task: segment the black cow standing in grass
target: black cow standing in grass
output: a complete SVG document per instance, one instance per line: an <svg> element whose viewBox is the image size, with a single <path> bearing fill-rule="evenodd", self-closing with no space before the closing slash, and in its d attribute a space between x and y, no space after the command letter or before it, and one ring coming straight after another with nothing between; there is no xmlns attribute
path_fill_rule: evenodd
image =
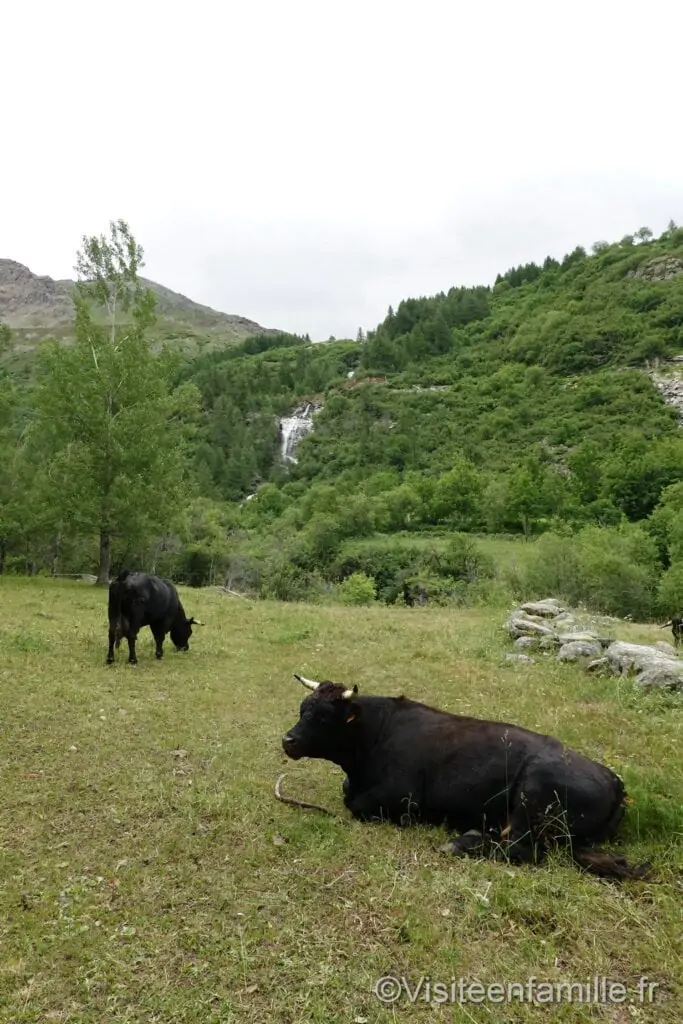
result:
<svg viewBox="0 0 683 1024"><path fill-rule="evenodd" d="M671 627L675 646L678 647L683 639L683 618L678 617L674 618L663 624L661 628Z"/></svg>
<svg viewBox="0 0 683 1024"><path fill-rule="evenodd" d="M639 878L650 872L650 864L631 866L622 857L589 847L614 836L625 812L626 793L621 779L606 767L566 747L559 740L514 725L449 714L403 697L357 696L357 686L350 689L329 681L318 683L297 675L298 680L313 691L301 704L299 721L282 739L283 750L291 758L321 758L339 765L346 774L342 789L346 806L358 820L387 820L403 826L418 822L447 828L461 834L440 849L455 854L503 855L512 862L540 862L551 845L568 845L574 861L587 870L606 877Z"/></svg>
<svg viewBox="0 0 683 1024"><path fill-rule="evenodd" d="M122 639L127 638L129 649L128 663L137 664L135 645L138 632L145 626L149 626L155 639L157 660L163 658L163 643L167 632L177 650L187 652L192 634L192 625L202 625L200 621L193 618L187 618L175 586L168 580L145 573L132 573L125 569L110 585L108 604L109 630L109 645L106 664L114 663L114 646L119 647Z"/></svg>

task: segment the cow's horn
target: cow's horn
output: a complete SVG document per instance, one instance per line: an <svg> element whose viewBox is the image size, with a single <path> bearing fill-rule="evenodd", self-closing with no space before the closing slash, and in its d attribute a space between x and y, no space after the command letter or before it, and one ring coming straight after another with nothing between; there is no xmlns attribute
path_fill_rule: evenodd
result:
<svg viewBox="0 0 683 1024"><path fill-rule="evenodd" d="M306 687L311 690L316 690L320 684L320 683L306 678L295 673L294 672L294 677L299 681Z"/></svg>
<svg viewBox="0 0 683 1024"><path fill-rule="evenodd" d="M199 626L203 626L204 624L202 621L195 618L191 618L191 624L197 625Z"/></svg>
<svg viewBox="0 0 683 1024"><path fill-rule="evenodd" d="M356 684L352 689L347 689L341 694L342 699L349 699L358 693L358 688Z"/></svg>

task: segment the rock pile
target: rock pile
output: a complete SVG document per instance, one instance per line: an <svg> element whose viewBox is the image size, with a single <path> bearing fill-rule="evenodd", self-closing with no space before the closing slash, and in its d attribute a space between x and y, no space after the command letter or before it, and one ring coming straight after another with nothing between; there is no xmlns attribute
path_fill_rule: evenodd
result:
<svg viewBox="0 0 683 1024"><path fill-rule="evenodd" d="M531 652L554 653L557 661L580 663L587 671L596 672L604 670L620 676L633 675L637 685L646 688L658 687L683 690L683 659L679 659L671 643L660 642L653 646L634 644L608 637L593 629L582 629L568 609L551 597L541 601L525 603L510 615L506 625L509 634L514 640L516 652L506 655L506 661L534 662Z"/></svg>

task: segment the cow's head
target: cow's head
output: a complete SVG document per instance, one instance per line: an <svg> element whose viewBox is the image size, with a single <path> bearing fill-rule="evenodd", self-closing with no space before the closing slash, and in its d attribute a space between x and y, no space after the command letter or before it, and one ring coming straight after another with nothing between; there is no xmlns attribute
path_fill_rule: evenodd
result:
<svg viewBox="0 0 683 1024"><path fill-rule="evenodd" d="M295 674L298 680L312 692L301 702L299 722L282 738L282 746L288 757L297 760L302 757L320 758L337 762L353 744L353 725L359 713L358 703L353 700L358 691L357 685L350 689L330 681L316 682Z"/></svg>
<svg viewBox="0 0 683 1024"><path fill-rule="evenodd" d="M189 640L192 635L192 625L204 625L201 621L192 617L188 619L183 616L176 618L171 627L170 632L170 638L175 647L179 651L189 651Z"/></svg>

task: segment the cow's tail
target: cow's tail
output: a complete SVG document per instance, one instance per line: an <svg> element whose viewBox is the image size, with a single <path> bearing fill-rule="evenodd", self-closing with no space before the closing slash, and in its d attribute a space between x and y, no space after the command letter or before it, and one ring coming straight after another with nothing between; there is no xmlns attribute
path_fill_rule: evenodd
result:
<svg viewBox="0 0 683 1024"><path fill-rule="evenodd" d="M571 850L572 860L587 872L606 878L621 879L645 879L652 873L652 866L649 861L638 864L630 864L623 856L599 849L578 847ZM615 797L610 816L607 820L601 838L606 839L613 838L626 812L627 796L624 785L620 777L615 775Z"/></svg>
<svg viewBox="0 0 683 1024"><path fill-rule="evenodd" d="M638 864L630 864L623 856L600 850L579 850L573 849L572 858L576 864L588 872L606 878L631 879L646 879L652 874L652 865L648 861Z"/></svg>

